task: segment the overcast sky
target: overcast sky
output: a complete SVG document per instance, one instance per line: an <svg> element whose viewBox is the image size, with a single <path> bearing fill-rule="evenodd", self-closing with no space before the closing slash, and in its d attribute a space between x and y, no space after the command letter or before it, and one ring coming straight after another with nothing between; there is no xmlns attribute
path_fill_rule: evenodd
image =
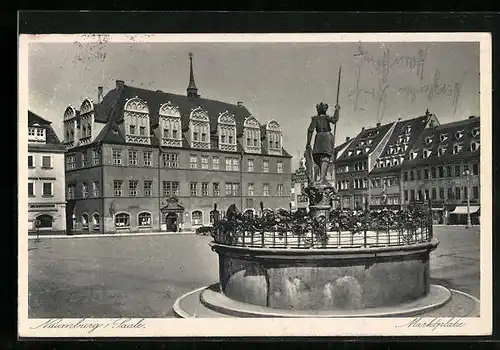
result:
<svg viewBox="0 0 500 350"><path fill-rule="evenodd" d="M388 123L400 117L406 119L422 115L427 108L443 123L466 118L471 115L479 115L479 44L475 43L222 43L215 44L172 43L37 43L29 45L29 109L49 120L60 137L64 110L70 103L78 108L85 96L97 101L97 86L104 86L104 93L114 88L116 79L124 80L127 85L185 94L189 75L189 52L193 53L196 84L202 97L233 103L242 101L251 113L263 123L271 119L279 120L283 130L285 148L295 157L304 150L307 124L315 111L315 105L322 101L329 103L331 114L336 100L338 68L342 65L339 103L341 107L340 120L337 127L337 145L345 140L346 136L355 136L363 126L375 126L376 122Z"/></svg>

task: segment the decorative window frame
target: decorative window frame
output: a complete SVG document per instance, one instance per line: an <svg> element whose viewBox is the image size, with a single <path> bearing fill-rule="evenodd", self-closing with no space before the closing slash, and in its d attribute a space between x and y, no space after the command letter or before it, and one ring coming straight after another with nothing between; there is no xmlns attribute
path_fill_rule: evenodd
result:
<svg viewBox="0 0 500 350"><path fill-rule="evenodd" d="M280 124L276 120L272 119L266 123L266 138L268 141L268 154L273 155L283 155L283 147L282 132ZM279 147L274 146L269 148L269 139L275 142L277 141Z"/></svg>
<svg viewBox="0 0 500 350"><path fill-rule="evenodd" d="M190 144L192 148L203 149L211 149L210 136L210 123L208 113L200 107L198 107L191 110L189 118L189 136ZM194 132L199 132L207 134L206 141L198 140L194 141Z"/></svg>
<svg viewBox="0 0 500 350"><path fill-rule="evenodd" d="M225 151L236 152L237 150L237 142L236 127L236 123L234 115L230 113L226 109L226 111L219 114L217 128L218 142L219 146L219 150ZM222 141L222 134L226 135L224 143ZM228 141L231 140L231 142Z"/></svg>
<svg viewBox="0 0 500 350"><path fill-rule="evenodd" d="M126 138L126 142L128 143L145 144L150 145L151 143L150 131L149 114L149 108L147 102L136 96L126 100L123 111L124 127ZM135 125L139 131L140 127L145 127L146 130L145 135L135 134L131 135L129 125Z"/></svg>
<svg viewBox="0 0 500 350"><path fill-rule="evenodd" d="M92 215L92 225L94 230L98 230L100 229L101 217L100 213L96 212L95 211ZM98 220L97 224L95 218L95 217L97 214Z"/></svg>
<svg viewBox="0 0 500 350"><path fill-rule="evenodd" d="M152 226L153 216L151 212L149 211L142 211L137 214L137 225L139 229L142 228L151 228ZM147 225L141 225L141 223L140 218L141 214L149 214L149 224Z"/></svg>
<svg viewBox="0 0 500 350"><path fill-rule="evenodd" d="M118 212L113 215L113 222L116 230L117 229L129 229L131 226L131 217L130 213L123 211L119 211L121 212ZM128 217L128 226L117 226L117 217L122 214L126 214Z"/></svg>
<svg viewBox="0 0 500 350"><path fill-rule="evenodd" d="M480 127L476 127L472 129L471 134L474 137L476 137L480 135Z"/></svg>
<svg viewBox="0 0 500 350"><path fill-rule="evenodd" d="M464 135L464 131L463 130L459 130L455 132L455 138L458 140L462 139Z"/></svg>
<svg viewBox="0 0 500 350"><path fill-rule="evenodd" d="M160 139L162 146L178 147L182 147L182 128L181 115L179 110L177 106L176 106L169 101L161 105L159 109L159 128L161 135ZM165 135L164 131L168 125L169 135ZM174 137L173 130L176 130L176 137Z"/></svg>
<svg viewBox="0 0 500 350"><path fill-rule="evenodd" d="M203 211L198 209L192 211L190 217L191 219L191 223L193 227L198 226L203 226ZM194 214L196 213L200 213L200 223L195 223Z"/></svg>
<svg viewBox="0 0 500 350"><path fill-rule="evenodd" d="M480 142L475 140L472 140L470 144L470 148L471 152L475 152L479 150L480 148ZM475 147L472 146L475 145ZM473 149L474 148L476 149Z"/></svg>
<svg viewBox="0 0 500 350"><path fill-rule="evenodd" d="M87 212L83 212L85 213L82 213L81 218L82 229L87 230L89 230L90 226L90 217L88 213ZM87 217L86 224L84 222L84 216L86 216Z"/></svg>
<svg viewBox="0 0 500 350"><path fill-rule="evenodd" d="M246 117L243 125L244 133L243 137L244 143L243 141L245 152L248 153L261 154L262 150L261 143L261 133L260 124L256 118L252 116L248 116L250 117ZM257 139L257 146L253 142L249 145L247 141L249 137L252 142L255 139Z"/></svg>

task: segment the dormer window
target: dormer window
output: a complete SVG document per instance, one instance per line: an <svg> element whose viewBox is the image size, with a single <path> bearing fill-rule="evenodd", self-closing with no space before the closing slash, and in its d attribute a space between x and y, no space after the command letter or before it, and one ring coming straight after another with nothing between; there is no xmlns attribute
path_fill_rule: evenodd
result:
<svg viewBox="0 0 500 350"><path fill-rule="evenodd" d="M405 132L407 134L411 133L411 127L409 124L407 127L406 125Z"/></svg>
<svg viewBox="0 0 500 350"><path fill-rule="evenodd" d="M369 147L365 147L365 152L368 153L370 149Z"/></svg>
<svg viewBox="0 0 500 350"><path fill-rule="evenodd" d="M430 155L432 154L432 151L428 149L424 149L423 152L423 158L427 158L431 156Z"/></svg>
<svg viewBox="0 0 500 350"><path fill-rule="evenodd" d="M405 136L405 143L408 143L410 140L410 136Z"/></svg>
<svg viewBox="0 0 500 350"><path fill-rule="evenodd" d="M433 140L434 139L430 136L427 136L425 140L426 144L431 144Z"/></svg>
<svg viewBox="0 0 500 350"><path fill-rule="evenodd" d="M404 151L407 151L409 146L408 145L404 145Z"/></svg>
<svg viewBox="0 0 500 350"><path fill-rule="evenodd" d="M440 135L440 141L443 142L447 140L448 138L447 134L445 133L444 133Z"/></svg>
<svg viewBox="0 0 500 350"><path fill-rule="evenodd" d="M404 159L404 157L402 156L399 157L399 162L400 164L403 163Z"/></svg>
<svg viewBox="0 0 500 350"><path fill-rule="evenodd" d="M368 139L368 145L371 145L373 143L373 139Z"/></svg>
<svg viewBox="0 0 500 350"><path fill-rule="evenodd" d="M257 153L257 154L261 153L261 147L260 143L261 137L260 125L256 118L252 116L250 116L245 119L244 124L244 135L246 139L246 143L244 145L245 152L250 153Z"/></svg>
<svg viewBox="0 0 500 350"><path fill-rule="evenodd" d="M441 156L444 155L445 151L446 153L446 148L442 147L439 147L438 150L437 154L439 155L437 156Z"/></svg>
<svg viewBox="0 0 500 350"><path fill-rule="evenodd" d="M366 145L366 141L367 140L363 139L360 141L360 145L362 146Z"/></svg>
<svg viewBox="0 0 500 350"><path fill-rule="evenodd" d="M480 146L480 145L479 141L472 141L471 144L470 148L472 152L474 152L478 150Z"/></svg>
<svg viewBox="0 0 500 350"><path fill-rule="evenodd" d="M398 159L393 159L392 165L394 166L398 166L399 164L399 163Z"/></svg>
<svg viewBox="0 0 500 350"><path fill-rule="evenodd" d="M279 124L276 120L270 120L266 125L266 138L270 141L269 144L268 153L274 155L282 155L283 150L282 149L282 133L281 128Z"/></svg>
<svg viewBox="0 0 500 350"><path fill-rule="evenodd" d="M353 151L351 150L350 149L347 153L348 156L352 156L353 155Z"/></svg>
<svg viewBox="0 0 500 350"><path fill-rule="evenodd" d="M473 129L471 133L473 137L475 137L479 136L480 132L480 131L479 127L477 127Z"/></svg>
<svg viewBox="0 0 500 350"><path fill-rule="evenodd" d="M28 141L43 142L47 141L46 140L46 136L45 129L41 127L30 127L28 130Z"/></svg>
<svg viewBox="0 0 500 350"><path fill-rule="evenodd" d="M135 97L130 99L125 103L123 121L124 119L124 129L122 129L126 135L126 142L130 143L149 144L151 143L148 131L150 127L149 118L149 110L147 102L137 97ZM137 135L136 127L143 128L145 130L143 135Z"/></svg>
<svg viewBox="0 0 500 350"><path fill-rule="evenodd" d="M159 124L160 130L163 130L163 134L161 140L161 145L165 146L182 147L181 132L181 118L180 113L177 107L172 104L170 101L160 106L159 113Z"/></svg>
<svg viewBox="0 0 500 350"><path fill-rule="evenodd" d="M386 159L385 162L385 166L388 167L391 165L391 161L388 159Z"/></svg>
<svg viewBox="0 0 500 350"><path fill-rule="evenodd" d="M236 144L236 124L234 116L227 111L219 114L218 123L219 145L219 150L227 151L236 152L237 149Z"/></svg>
<svg viewBox="0 0 500 350"><path fill-rule="evenodd" d="M202 134L208 135L210 131L209 117L206 111L204 111L201 107L197 107L191 111L189 119L189 128L191 136L191 147L201 149L210 149L210 141L205 136L205 140L203 141L200 136Z"/></svg>
<svg viewBox="0 0 500 350"><path fill-rule="evenodd" d="M462 147L460 144L454 144L453 147L453 154L457 154L461 151Z"/></svg>
<svg viewBox="0 0 500 350"><path fill-rule="evenodd" d="M360 149L356 149L356 155L360 155L362 152L362 150Z"/></svg>
<svg viewBox="0 0 500 350"><path fill-rule="evenodd" d="M455 137L458 141L459 140L463 137L463 130L460 130L455 133Z"/></svg>
<svg viewBox="0 0 500 350"><path fill-rule="evenodd" d="M417 155L418 155L418 151L412 150L414 151L411 151L409 155L409 159L412 160L416 159Z"/></svg>

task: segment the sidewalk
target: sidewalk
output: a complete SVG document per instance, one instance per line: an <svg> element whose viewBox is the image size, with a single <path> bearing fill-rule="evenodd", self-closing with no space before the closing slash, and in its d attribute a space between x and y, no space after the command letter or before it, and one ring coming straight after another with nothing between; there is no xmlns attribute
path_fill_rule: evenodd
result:
<svg viewBox="0 0 500 350"><path fill-rule="evenodd" d="M149 232L127 233L110 233L86 234L64 235L40 235L39 238L40 240L45 239L60 239L83 238L90 238L113 237L130 237L145 236L164 235L168 236L179 235L192 235L197 234L193 231L185 231L181 232ZM30 240L34 240L38 239L36 235L29 235L28 238Z"/></svg>

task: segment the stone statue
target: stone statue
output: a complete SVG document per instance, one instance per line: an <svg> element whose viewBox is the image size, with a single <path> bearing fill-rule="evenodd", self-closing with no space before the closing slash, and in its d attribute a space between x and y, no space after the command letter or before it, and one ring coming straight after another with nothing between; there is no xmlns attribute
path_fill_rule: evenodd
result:
<svg viewBox="0 0 500 350"><path fill-rule="evenodd" d="M333 161L335 140L331 132L331 124L336 124L339 119L339 114L340 106L336 104L334 115L330 116L326 114L329 105L322 102L320 104L316 105L317 115L312 117L308 130L305 156L307 171L309 182L324 185L329 185L327 178L327 174L329 166ZM316 134L313 147L311 150L311 140L314 130ZM315 166L319 167L319 177L318 175Z"/></svg>

